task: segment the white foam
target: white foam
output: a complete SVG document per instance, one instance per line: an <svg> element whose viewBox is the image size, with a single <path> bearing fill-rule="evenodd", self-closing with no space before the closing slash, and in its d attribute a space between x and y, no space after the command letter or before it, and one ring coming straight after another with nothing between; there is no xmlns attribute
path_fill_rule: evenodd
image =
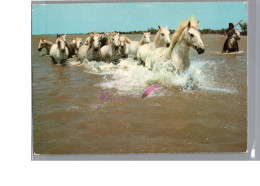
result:
<svg viewBox="0 0 260 186"><path fill-rule="evenodd" d="M156 84L162 85L164 87L178 87L185 91L195 90L216 91L229 93L236 92L236 91L215 82L218 68L216 68L217 63L210 61L200 61L196 59L191 59L191 63L189 68L184 72L180 74L177 74L171 61L155 63L152 71L148 69L141 65L138 65L138 62L132 59L124 59L120 60L120 63L116 65L112 63L98 62L94 61L90 62L85 62L81 64L86 68L85 72L94 74L103 75L103 80L97 85L104 89L117 89L119 94L122 94L126 92L130 93L141 94L144 89L151 85ZM150 96L162 96L157 91ZM79 64L71 62L77 66Z"/></svg>

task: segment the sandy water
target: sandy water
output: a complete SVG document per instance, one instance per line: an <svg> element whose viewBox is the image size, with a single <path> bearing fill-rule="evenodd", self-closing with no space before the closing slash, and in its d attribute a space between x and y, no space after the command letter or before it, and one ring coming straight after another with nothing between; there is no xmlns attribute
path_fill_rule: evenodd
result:
<svg viewBox="0 0 260 186"><path fill-rule="evenodd" d="M217 35L201 35L206 48L205 54L199 55L194 50L190 50L191 60L191 66L185 73L175 76L170 63L158 63L152 72L142 66L138 66L133 59L124 59L117 65L95 62L81 64L71 59L67 66L53 65L49 57L43 55L46 51L38 52L37 50L39 39L43 38L54 42L55 36L47 36L32 36L32 66L33 80L32 84L33 104L33 123L34 151L38 154L66 154L121 153L163 153L186 152L243 152L247 150L247 37L243 36L239 42L240 50L246 51L241 55L215 55L211 53L220 51L224 42L223 36ZM141 99L142 91L153 84L158 84L164 87L155 91L145 99ZM100 98L102 90L108 93L109 100ZM142 35L128 35L132 40L139 40ZM68 42L77 35L67 35Z"/></svg>

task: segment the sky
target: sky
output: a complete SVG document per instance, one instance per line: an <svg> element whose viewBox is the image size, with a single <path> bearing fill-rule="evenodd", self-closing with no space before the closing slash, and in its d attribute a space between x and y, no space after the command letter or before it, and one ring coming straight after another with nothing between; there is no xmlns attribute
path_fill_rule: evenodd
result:
<svg viewBox="0 0 260 186"><path fill-rule="evenodd" d="M65 33L67 34L86 33L94 31L101 32L145 30L152 27L157 29L158 25L163 26L167 25L169 29L176 29L181 21L192 16L196 17L199 21L200 25L200 29L210 28L211 29L216 29L227 28L229 22L233 22L235 24L241 20L247 22L247 4L243 2L161 2L153 3L94 3L62 4L54 4L32 5L32 35ZM237 28L240 29L239 25Z"/></svg>

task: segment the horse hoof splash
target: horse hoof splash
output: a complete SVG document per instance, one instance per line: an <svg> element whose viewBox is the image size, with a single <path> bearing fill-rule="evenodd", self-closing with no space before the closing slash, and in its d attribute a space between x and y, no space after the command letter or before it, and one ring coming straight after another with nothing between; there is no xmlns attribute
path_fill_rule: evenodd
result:
<svg viewBox="0 0 260 186"><path fill-rule="evenodd" d="M146 97L152 92L157 89L162 88L162 86L158 85L153 85L151 86L144 91L142 95L142 99L144 99Z"/></svg>

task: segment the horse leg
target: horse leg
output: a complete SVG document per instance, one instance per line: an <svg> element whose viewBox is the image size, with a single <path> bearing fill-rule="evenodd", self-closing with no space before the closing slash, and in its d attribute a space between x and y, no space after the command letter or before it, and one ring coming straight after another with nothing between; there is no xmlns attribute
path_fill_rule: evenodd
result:
<svg viewBox="0 0 260 186"><path fill-rule="evenodd" d="M237 49L237 53L239 51L239 47L237 42L236 41Z"/></svg>
<svg viewBox="0 0 260 186"><path fill-rule="evenodd" d="M57 63L52 55L51 58L53 64L57 64Z"/></svg>
<svg viewBox="0 0 260 186"><path fill-rule="evenodd" d="M62 59L60 62L61 65L64 66L66 65L66 59Z"/></svg>
<svg viewBox="0 0 260 186"><path fill-rule="evenodd" d="M226 53L228 41L230 39L226 39L226 40L223 47L222 53Z"/></svg>
<svg viewBox="0 0 260 186"><path fill-rule="evenodd" d="M49 55L50 53L50 51L47 47L46 49L46 55Z"/></svg>

